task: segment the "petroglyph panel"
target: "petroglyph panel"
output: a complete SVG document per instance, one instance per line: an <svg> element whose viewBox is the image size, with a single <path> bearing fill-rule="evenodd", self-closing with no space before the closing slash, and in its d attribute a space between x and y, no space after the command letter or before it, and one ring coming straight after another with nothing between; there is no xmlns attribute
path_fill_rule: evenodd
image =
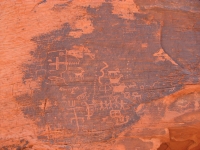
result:
<svg viewBox="0 0 200 150"><path fill-rule="evenodd" d="M65 23L61 27L45 33L32 37L31 41L37 46L30 52L32 59L29 63L23 63L23 81L25 86L20 87L20 84L12 84L12 91L13 96L22 109L25 116L33 120L38 128L37 138L42 141L53 144L57 144L68 143L72 144L98 142L103 142L108 140L115 139L118 135L138 122L147 107L137 108L143 104L147 104L153 100L157 100L181 90L185 84L197 84L199 81L199 64L200 57L198 53L194 59L185 60L188 51L185 47L174 54L174 49L183 45L174 43L174 38L187 35L187 32L181 33L178 31L174 33L175 27L172 26L174 18L171 14L167 21L160 19L159 15L153 13L139 12L143 9L151 9L146 6L140 10L135 3L131 3L128 8L122 0L119 4L128 9L124 12L118 12L118 2L112 4L109 0L96 7L92 6L84 7L86 13L91 17L81 20L80 16L74 19L78 21ZM199 103L188 102L187 97L175 101L170 105L169 110L173 111L177 111L181 113L194 107L197 109ZM159 105L151 106L152 111L159 112L158 114L163 117L165 105L161 104ZM70 6L72 2L62 5L55 5L51 11L58 11L66 7ZM139 144L144 142L138 139L135 141L136 149L143 149ZM163 43L163 39L172 44ZM130 6L132 6L130 12L128 11ZM151 19L152 13L155 18ZM189 54L194 58L194 54ZM194 65L189 65L192 61ZM151 143L147 145L150 147Z"/></svg>
<svg viewBox="0 0 200 150"><path fill-rule="evenodd" d="M95 30L91 34L83 35L78 39L69 36L70 28L68 24L64 25L62 28L40 36L32 38L37 45L37 49L33 52L33 56L37 58L35 63L27 66L27 71L24 78L34 80L41 78L41 85L40 89L34 90L32 95L32 105L24 108L24 114L38 120L37 124L42 128L46 129L48 125L51 131L58 130L67 130L67 133L58 137L53 137L46 135L41 131L41 139L55 142L57 140L72 142L79 137L85 142L90 141L100 141L105 140L117 135L124 129L128 127L139 119L134 110L139 104L163 97L178 90L182 87L182 81L186 78L184 72L172 58L164 52L159 42L153 44L155 47L146 47L147 50L143 51L139 50L141 39L136 35L145 33L153 40L153 33L160 29L159 23L148 26L139 19L133 20L124 20L111 13L112 6L108 3L104 3L99 9L87 8L88 13L95 16L92 20ZM17 97L17 101L22 101L26 95ZM147 37L144 41L149 44L152 42ZM129 30L133 28L138 28L134 32ZM46 99L50 105L46 108ZM174 76L170 81L170 76ZM43 107L39 107L44 103ZM27 96L31 95L27 93Z"/></svg>

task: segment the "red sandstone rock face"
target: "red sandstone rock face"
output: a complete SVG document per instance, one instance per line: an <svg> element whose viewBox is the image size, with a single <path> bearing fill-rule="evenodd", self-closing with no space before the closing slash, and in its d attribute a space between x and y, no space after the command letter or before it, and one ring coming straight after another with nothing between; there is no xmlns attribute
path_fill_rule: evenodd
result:
<svg viewBox="0 0 200 150"><path fill-rule="evenodd" d="M200 100L200 64L200 27L200 2L196 0L184 0L180 2L172 0L157 1L131 0L92 0L86 0L22 1L0 1L1 19L0 27L1 31L1 57L0 64L1 68L0 77L1 89L0 96L0 149L43 149L88 150L92 149L100 150L200 150L200 114L199 110Z"/></svg>

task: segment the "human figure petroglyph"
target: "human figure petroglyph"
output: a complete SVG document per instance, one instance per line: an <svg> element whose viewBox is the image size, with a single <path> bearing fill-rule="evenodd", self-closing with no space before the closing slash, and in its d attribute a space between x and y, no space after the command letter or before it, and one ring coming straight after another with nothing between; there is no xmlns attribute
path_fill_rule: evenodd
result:
<svg viewBox="0 0 200 150"><path fill-rule="evenodd" d="M87 118L87 120L90 120L94 113L94 108L93 104L89 104L86 102L83 103L86 105L87 116L86 114Z"/></svg>
<svg viewBox="0 0 200 150"><path fill-rule="evenodd" d="M113 98L114 102L110 103L112 104L112 110L114 106L115 109L119 109L124 110L128 108L125 107L127 103L123 102L125 101L123 100L122 99L118 101L119 97L120 96L114 96ZM110 106L110 108L111 108L111 107Z"/></svg>
<svg viewBox="0 0 200 150"><path fill-rule="evenodd" d="M101 101L100 100L99 106L100 104L100 109L98 110L103 110L108 109L106 110L112 109L112 102L110 101L105 100L105 102Z"/></svg>
<svg viewBox="0 0 200 150"><path fill-rule="evenodd" d="M104 110L104 106L103 101L100 101L100 110Z"/></svg>
<svg viewBox="0 0 200 150"><path fill-rule="evenodd" d="M125 106L126 102L125 104L123 100L120 100L120 109L124 110L125 108Z"/></svg>
<svg viewBox="0 0 200 150"><path fill-rule="evenodd" d="M99 105L100 109L99 107L100 112L102 110L113 110L115 107L115 109L126 110L127 109L126 105L128 104L123 101L125 100L118 100L119 96L115 98L116 99L110 98L108 99L110 100L100 101Z"/></svg>
<svg viewBox="0 0 200 150"><path fill-rule="evenodd" d="M120 108L120 103L118 101L119 96L117 95L115 96L113 96L114 103L112 104L116 106L113 107L117 108Z"/></svg>
<svg viewBox="0 0 200 150"><path fill-rule="evenodd" d="M109 99L109 109L113 109L113 104L111 99Z"/></svg>

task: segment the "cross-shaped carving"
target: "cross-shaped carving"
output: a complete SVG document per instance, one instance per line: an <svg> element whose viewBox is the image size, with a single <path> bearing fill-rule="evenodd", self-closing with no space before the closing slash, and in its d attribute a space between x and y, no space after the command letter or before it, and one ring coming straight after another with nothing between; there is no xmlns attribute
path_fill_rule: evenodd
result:
<svg viewBox="0 0 200 150"><path fill-rule="evenodd" d="M66 66L66 71L67 69L68 63L66 58L64 62L60 62L59 59L59 57L56 57L56 62L55 63L51 63L48 65L55 65L56 66L56 70L59 70L60 65L62 65L62 64Z"/></svg>

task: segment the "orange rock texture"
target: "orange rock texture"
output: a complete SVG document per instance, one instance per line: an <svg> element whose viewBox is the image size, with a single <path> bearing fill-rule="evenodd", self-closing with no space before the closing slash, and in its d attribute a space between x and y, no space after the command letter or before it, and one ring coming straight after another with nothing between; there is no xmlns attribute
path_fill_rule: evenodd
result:
<svg viewBox="0 0 200 150"><path fill-rule="evenodd" d="M0 0L0 112L0 150L118 150L200 150L200 0L70 0Z"/></svg>

